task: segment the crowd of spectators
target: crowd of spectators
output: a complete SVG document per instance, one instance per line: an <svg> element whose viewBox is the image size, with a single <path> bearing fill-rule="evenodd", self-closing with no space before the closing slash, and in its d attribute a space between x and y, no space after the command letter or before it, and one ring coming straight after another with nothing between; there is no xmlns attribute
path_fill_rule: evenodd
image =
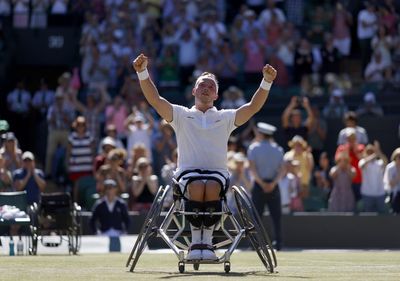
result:
<svg viewBox="0 0 400 281"><path fill-rule="evenodd" d="M159 118L144 100L130 60L143 51L150 59L152 76L162 91L177 90L188 105L192 102L188 87L203 70L215 73L220 81L221 108L237 108L246 102L246 89L259 82L259 71L267 60L279 71L272 90L297 85L301 87L283 112L281 125L286 139L280 144L285 150L283 175L280 185L283 195L282 204L286 211L363 211L387 212L386 195L392 195L393 211L400 210L400 154L398 149L394 151L389 165L377 143L369 144L366 130L357 125L357 118L363 115L382 116L383 112L373 92L365 93L363 104L354 112L350 111L343 99L349 89L337 79L343 73L341 62L355 58L361 65L365 82L400 82L399 62L400 50L399 22L395 2L390 0L378 2L366 1L360 11L342 1L238 1L235 5L226 1L187 1L183 0L143 1L109 0L100 1L58 0L52 1L0 0L0 14L4 16L13 14L14 27L38 27L35 11L55 13L79 12L84 15L80 45L81 66L59 76L57 89L52 90L45 79L41 80L40 87L32 96L21 80L7 96L11 132L4 134L0 155L1 190L24 189L26 185L35 186L37 192L44 190L43 180L55 182L73 193L74 200L87 203L85 182L91 177L96 185L90 194L106 195L105 181L113 179L112 186L120 197L127 193L129 210L146 211L159 185L170 183L173 169L176 165L176 142L171 126ZM249 127L231 142L228 159L232 172L232 182L242 183L250 188L253 184L248 172L246 155L247 147L253 142L251 122ZM323 142L328 138L325 119L344 118L346 124L338 137L338 147L335 155L328 155L324 150ZM314 107L308 98L325 92L330 95L328 104L323 108ZM30 148L36 153L22 153L21 148L30 146L34 137L41 139L38 145ZM26 162L35 160L43 168L42 172L31 166L26 166ZM361 57L352 54L353 45L358 45ZM27 128L25 124L31 124L32 111L35 117L34 129ZM353 42L351 32L356 29L359 42Z"/></svg>

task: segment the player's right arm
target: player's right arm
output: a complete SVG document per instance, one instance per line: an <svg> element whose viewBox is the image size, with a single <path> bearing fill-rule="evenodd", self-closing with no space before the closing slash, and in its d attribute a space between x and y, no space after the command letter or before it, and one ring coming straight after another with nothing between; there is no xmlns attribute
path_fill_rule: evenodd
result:
<svg viewBox="0 0 400 281"><path fill-rule="evenodd" d="M144 95L146 99L153 108L157 111L159 115L167 121L171 122L173 118L173 108L171 104L164 98L160 96L156 87L150 77L143 80L139 79L141 88ZM148 57L147 57L141 53L133 62L133 67L138 74L147 70L148 61Z"/></svg>

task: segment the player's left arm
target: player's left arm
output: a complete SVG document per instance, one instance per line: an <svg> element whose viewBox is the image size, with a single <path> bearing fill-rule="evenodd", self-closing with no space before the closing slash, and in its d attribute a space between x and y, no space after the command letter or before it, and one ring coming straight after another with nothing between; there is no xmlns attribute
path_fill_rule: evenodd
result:
<svg viewBox="0 0 400 281"><path fill-rule="evenodd" d="M272 83L276 77L277 71L270 65L268 64L263 67L263 81L253 96L250 102L247 103L242 106L236 111L235 122L235 126L240 126L247 122L250 118L260 110L264 104L269 94L269 88Z"/></svg>

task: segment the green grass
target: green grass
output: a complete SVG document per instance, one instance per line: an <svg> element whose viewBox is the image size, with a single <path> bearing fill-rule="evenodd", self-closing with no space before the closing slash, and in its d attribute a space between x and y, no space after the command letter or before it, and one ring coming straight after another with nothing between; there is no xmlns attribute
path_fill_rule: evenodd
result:
<svg viewBox="0 0 400 281"><path fill-rule="evenodd" d="M39 280L43 281L64 280L72 281L85 280L184 280L192 279L201 280L244 280L278 280L349 280L353 281L360 280L364 281L369 280L400 280L400 252L388 251L311 251L302 252L278 252L278 273L270 274L266 273L255 252L235 252L231 259L232 266L229 274L224 273L222 264L214 265L201 265L199 271L195 272L191 265L186 265L186 272L182 274L178 273L177 258L172 254L145 253L141 258L134 273L128 272L125 265L128 254L98 254L74 256L50 255L16 257L0 256L0 280L11 280L24 281Z"/></svg>

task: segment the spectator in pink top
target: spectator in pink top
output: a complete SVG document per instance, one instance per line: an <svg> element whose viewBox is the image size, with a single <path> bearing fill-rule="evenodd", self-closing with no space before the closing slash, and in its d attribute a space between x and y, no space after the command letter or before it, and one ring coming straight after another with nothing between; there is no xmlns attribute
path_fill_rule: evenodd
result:
<svg viewBox="0 0 400 281"><path fill-rule="evenodd" d="M245 64L244 68L245 76L246 81L250 83L254 82L258 82L259 78L259 69L262 69L265 61L265 42L260 36L260 31L257 29L252 29L250 34L245 40L244 44L245 60Z"/></svg>
<svg viewBox="0 0 400 281"><path fill-rule="evenodd" d="M353 19L351 14L344 8L342 2L337 2L333 17L333 32L334 44L337 49L341 55L346 56L350 54L351 43L351 39L350 28L352 24Z"/></svg>
<svg viewBox="0 0 400 281"><path fill-rule="evenodd" d="M124 99L119 95L118 95L114 97L113 103L107 106L105 111L106 119L106 125L110 125L110 124L114 125L117 131L117 134L119 138L124 137L125 135L124 121L128 116L128 109L125 104Z"/></svg>

